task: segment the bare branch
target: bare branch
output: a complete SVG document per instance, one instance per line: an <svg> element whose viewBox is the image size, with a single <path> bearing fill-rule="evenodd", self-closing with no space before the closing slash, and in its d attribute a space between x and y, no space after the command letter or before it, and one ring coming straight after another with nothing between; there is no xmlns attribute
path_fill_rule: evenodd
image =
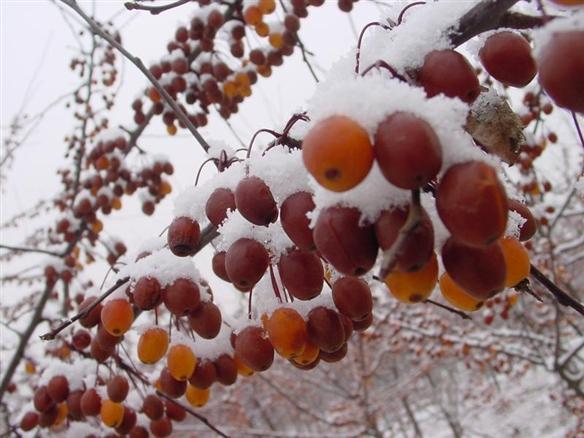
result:
<svg viewBox="0 0 584 438"><path fill-rule="evenodd" d="M0 385L0 404L9 385L19 363L22 358L29 341L34 331L42 319L42 313L53 289L53 284L47 284L41 296L39 301L36 305L34 313L27 328L22 334L19 344L11 360L4 373L4 376Z"/></svg>
<svg viewBox="0 0 584 438"><path fill-rule="evenodd" d="M161 6L150 6L144 5L134 2L128 2L124 3L125 8L129 10L140 10L149 11L152 15L156 15L168 10L181 6L188 3L193 0L177 0L177 1Z"/></svg>
<svg viewBox="0 0 584 438"><path fill-rule="evenodd" d="M111 35L104 31L102 27L84 12L79 6L75 0L60 0L65 4L71 8L81 16L89 25L92 31L104 39L115 48L141 71L145 75L160 94L173 110L178 118L187 128L206 152L211 147L197 130L185 113L171 96L146 67L140 58L134 56L129 52Z"/></svg>
<svg viewBox="0 0 584 438"><path fill-rule="evenodd" d="M536 267L532 263L530 270L530 274L542 284L548 291L552 293L559 303L564 306L571 307L579 313L584 316L584 305L583 305L564 291L551 280Z"/></svg>
<svg viewBox="0 0 584 438"><path fill-rule="evenodd" d="M34 253L40 253L49 255L57 257L60 257L60 254L57 253L52 251L41 249L35 248L31 248L15 246L0 244L0 249L4 249L19 253L25 252Z"/></svg>
<svg viewBox="0 0 584 438"><path fill-rule="evenodd" d="M159 396L180 406L192 416L196 418L203 423L210 429L220 436L226 438L230 437L224 433L211 423L210 423L208 419L195 411L188 406L177 400L170 397L156 388L156 394ZM119 367L139 380L144 384L150 387L153 385L140 373L121 359L117 354L114 359Z"/></svg>
<svg viewBox="0 0 584 438"><path fill-rule="evenodd" d="M468 320L472 320L472 318L467 314L463 312L446 305L440 303L430 299L426 299L425 302L432 305L439 307L459 316L463 319Z"/></svg>
<svg viewBox="0 0 584 438"><path fill-rule="evenodd" d="M109 289L105 292L96 300L93 303L71 318L62 322L59 326L50 332L47 333L40 336L41 339L46 341L55 339L56 336L62 331L74 323L78 320L83 318L89 314L92 310L114 292L121 286L129 281L129 276L124 278L120 279Z"/></svg>

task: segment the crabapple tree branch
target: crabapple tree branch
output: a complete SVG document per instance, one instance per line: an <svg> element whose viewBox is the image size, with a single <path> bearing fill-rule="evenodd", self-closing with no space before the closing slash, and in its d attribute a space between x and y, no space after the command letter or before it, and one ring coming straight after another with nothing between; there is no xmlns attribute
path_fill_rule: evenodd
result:
<svg viewBox="0 0 584 438"><path fill-rule="evenodd" d="M178 118L187 128L203 149L205 152L209 150L210 146L196 128L182 109L172 97L157 80L154 76L144 64L141 59L133 55L124 48L113 36L109 34L94 20L85 13L79 6L76 0L60 0L65 4L75 11L90 27L93 32L101 37L114 47L143 73L173 110Z"/></svg>
<svg viewBox="0 0 584 438"><path fill-rule="evenodd" d="M71 318L62 322L58 327L47 333L39 337L45 341L53 340L59 333L77 321L85 317L98 305L102 302L120 287L127 283L130 279L129 276L119 279L95 301ZM194 255L197 253L214 239L218 234L217 230L211 225L202 231L199 246L194 251Z"/></svg>
<svg viewBox="0 0 584 438"><path fill-rule="evenodd" d="M11 360L6 369L0 385L0 404L9 385L18 365L24 354L24 352L33 333L38 325L42 320L42 314L53 289L54 284L47 283L43 292L39 300L36 304L35 309L28 326L21 336L16 350L13 355Z"/></svg>
<svg viewBox="0 0 584 438"><path fill-rule="evenodd" d="M120 287L129 281L130 277L124 277L124 278L117 280L115 284L105 292L96 300L89 305L80 312L71 318L62 322L59 326L50 332L40 336L41 339L46 341L53 340L61 331L65 329L78 320L83 318L89 314L92 310Z"/></svg>
<svg viewBox="0 0 584 438"><path fill-rule="evenodd" d="M134 2L128 2L124 3L125 8L129 10L140 10L149 11L153 15L157 15L163 12L174 8L178 7L193 1L191 0L177 0L177 1L161 6L152 6L144 5Z"/></svg>

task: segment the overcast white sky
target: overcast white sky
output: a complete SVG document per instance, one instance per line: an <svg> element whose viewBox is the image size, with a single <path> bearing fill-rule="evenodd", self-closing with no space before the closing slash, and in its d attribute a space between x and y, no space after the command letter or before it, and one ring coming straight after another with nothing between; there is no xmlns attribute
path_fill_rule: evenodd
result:
<svg viewBox="0 0 584 438"><path fill-rule="evenodd" d="M35 114L54 99L78 85L80 79L69 70L70 59L76 53L77 44L59 9L50 0L0 0L0 86L2 137L6 134L5 127L25 103L25 113ZM71 132L74 123L71 113L61 104L47 114L38 128L19 151L2 191L1 222L61 189L56 172L57 167L63 165L65 146L63 137ZM155 120L140 139L140 146L153 154L166 153L175 165L176 171L172 178L174 192L159 207L154 217L144 217L135 199L124 198L124 210L107 217L106 228L108 235L122 236L130 249L144 240L159 233L171 221L173 199L181 188L191 184L203 155L197 143L184 132L174 137L167 136L160 120ZM283 122L311 96L315 83L297 52L268 79L263 78L253 87L253 95L230 121L246 144L252 133L261 128L272 128ZM124 46L147 63L157 60L166 52L166 46L178 23L187 23L194 5L187 5L153 17L147 12L124 10L122 0L95 0L96 15L101 21L114 16L116 25L120 26ZM300 35L306 45L316 56L315 64L319 77L337 59L357 43L348 16L337 9L336 0L328 0L322 8L311 8L309 17L303 20ZM123 85L110 121L112 126L132 124L132 113L129 108L132 99L143 90L147 80L131 64L124 62ZM379 19L381 11L399 10L401 2L390 2L392 7L361 0L350 15L356 29L360 30L365 23ZM233 137L223 122L216 117L201 133L207 138L223 139L235 145ZM40 221L31 222L20 223L19 229L1 233L0 243L18 244ZM105 268L101 263L87 273L98 281L104 276ZM201 254L200 269L205 272L208 268L208 252ZM27 266L18 264L0 267L5 274ZM7 294L4 289L2 300L15 299L21 294ZM87 12L92 8L92 1L79 1ZM211 177L214 169L211 165L203 178Z"/></svg>

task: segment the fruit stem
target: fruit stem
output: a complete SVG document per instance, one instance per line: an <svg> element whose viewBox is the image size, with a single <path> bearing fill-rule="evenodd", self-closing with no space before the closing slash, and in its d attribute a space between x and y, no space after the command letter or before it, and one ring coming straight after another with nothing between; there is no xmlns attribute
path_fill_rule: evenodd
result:
<svg viewBox="0 0 584 438"><path fill-rule="evenodd" d="M280 303L282 303L283 302L277 283L273 269L272 265L270 263L269 268L271 281L274 292Z"/></svg>
<svg viewBox="0 0 584 438"><path fill-rule="evenodd" d="M535 298L538 302L543 303L543 299L537 294L535 292L530 286L529 279L525 278L516 285L514 287L515 290L522 293L526 293L530 295Z"/></svg>
<svg viewBox="0 0 584 438"><path fill-rule="evenodd" d="M441 308L446 310L459 316L463 319L468 320L472 320L472 318L467 314L463 312L446 305L443 304L430 299L426 299L424 302Z"/></svg>
<svg viewBox="0 0 584 438"><path fill-rule="evenodd" d="M378 60L373 64L369 66L365 69L361 75L362 76L364 76L372 70L372 69L377 68L383 68L389 71L392 75L394 77L398 79L403 82L407 83L408 82L405 77L401 75L390 65L384 61L382 60Z"/></svg>
<svg viewBox="0 0 584 438"><path fill-rule="evenodd" d="M250 158L251 151L255 140L257 136L261 133L268 133L272 135L277 138L282 136L281 135L281 134L269 129L259 129L253 136L248 147L247 151L246 158Z"/></svg>
<svg viewBox="0 0 584 438"><path fill-rule="evenodd" d="M406 221L400 230L394 244L384 252L378 277L384 279L394 267L403 245L410 233L414 231L420 223L421 217L420 189L411 190L411 199L409 211Z"/></svg>
<svg viewBox="0 0 584 438"><path fill-rule="evenodd" d="M573 110L571 113L573 118L576 130L581 144L584 149L584 136L581 129L575 112Z"/></svg>
<svg viewBox="0 0 584 438"><path fill-rule="evenodd" d="M420 2L416 2L409 4L403 8L398 17L397 24L398 25L400 25L402 23L405 13L411 8L415 6L427 4L423 1L418 1Z"/></svg>
<svg viewBox="0 0 584 438"><path fill-rule="evenodd" d="M355 74L359 74L360 62L360 56L362 40L365 32L367 29L373 26L377 26L381 27L385 30L391 30L392 27L379 22L370 22L364 26L359 35L357 47L356 51L356 55Z"/></svg>

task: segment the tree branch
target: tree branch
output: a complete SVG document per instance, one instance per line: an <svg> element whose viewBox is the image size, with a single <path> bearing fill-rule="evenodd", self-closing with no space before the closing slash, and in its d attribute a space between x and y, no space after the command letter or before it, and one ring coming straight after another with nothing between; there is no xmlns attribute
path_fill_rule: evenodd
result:
<svg viewBox="0 0 584 438"><path fill-rule="evenodd" d="M468 320L472 320L472 318L467 314L459 310L455 309L451 307L435 301L430 299L426 299L425 302L432 305L439 307L450 312L459 316L463 319Z"/></svg>
<svg viewBox="0 0 584 438"><path fill-rule="evenodd" d="M544 274L536 267L531 263L530 274L537 280L551 293L552 293L559 303L564 306L571 307L579 313L584 316L584 305L572 297L558 286Z"/></svg>
<svg viewBox="0 0 584 438"><path fill-rule="evenodd" d="M168 10L181 6L188 3L193 0L177 0L177 1L161 6L150 6L139 4L135 2L128 2L124 3L125 8L129 10L140 10L149 11L152 15L156 15Z"/></svg>
<svg viewBox="0 0 584 438"><path fill-rule="evenodd" d="M483 0L467 12L460 20L456 27L450 30L449 35L451 42L454 46L458 46L469 40L469 39L486 31L499 27L503 18L507 13L508 9L515 5L520 0L499 0L495 1L489 0Z"/></svg>
<svg viewBox="0 0 584 438"><path fill-rule="evenodd" d="M196 418L203 423L210 429L220 436L226 438L230 437L220 430L215 426L205 417L179 401L170 397L164 393L157 389L155 393L159 396L180 406L192 416ZM114 359L117 365L122 369L135 377L147 386L152 387L152 384L140 373L121 359L119 355L115 355Z"/></svg>
<svg viewBox="0 0 584 438"><path fill-rule="evenodd" d="M131 279L129 277L125 277L116 281L116 282L112 287L102 294L99 298L70 319L64 321L56 328L50 332L47 333L40 336L41 340L47 341L52 340L62 331L74 323L78 320L83 318L89 314L94 308L102 302L115 291L121 286L129 281Z"/></svg>
<svg viewBox="0 0 584 438"><path fill-rule="evenodd" d="M79 6L75 0L60 0L65 4L71 8L87 22L93 32L104 39L115 48L134 65L146 76L162 97L169 105L173 110L180 122L184 124L204 150L205 152L209 150L210 146L197 130L188 117L173 98L157 80L143 63L140 58L134 56L129 52L112 36L103 30L101 26L85 13Z"/></svg>
<svg viewBox="0 0 584 438"><path fill-rule="evenodd" d="M42 313L53 289L53 284L48 283L45 288L36 307L33 315L27 329L23 332L18 346L4 374L0 387L0 404L10 383L18 365L23 356L25 350L34 331L42 319Z"/></svg>
<svg viewBox="0 0 584 438"><path fill-rule="evenodd" d="M13 246L8 245L0 244L0 249L4 249L9 250L15 252L23 252L40 253L49 255L57 257L61 257L61 254L51 251L42 249Z"/></svg>

